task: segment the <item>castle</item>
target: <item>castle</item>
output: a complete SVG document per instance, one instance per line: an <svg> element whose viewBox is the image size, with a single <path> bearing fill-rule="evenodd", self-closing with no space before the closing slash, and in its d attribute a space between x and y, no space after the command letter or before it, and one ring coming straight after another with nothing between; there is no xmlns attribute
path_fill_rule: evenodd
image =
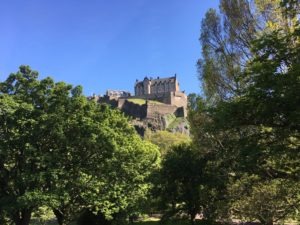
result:
<svg viewBox="0 0 300 225"><path fill-rule="evenodd" d="M140 81L136 80L135 87L135 96L141 96L153 94L158 94L170 92L179 91L179 82L178 84L176 73L174 77L164 78L157 77L157 79L156 79L145 77L143 81Z"/></svg>
<svg viewBox="0 0 300 225"><path fill-rule="evenodd" d="M98 99L100 100L98 101L107 103L122 110L127 114L136 118L144 118L149 117L156 113L163 115L167 114L174 113L184 117L186 116L187 102L187 97L184 92L180 91L179 84L176 74L172 77L162 78L157 77L156 79L146 77L141 81L136 80L134 87L135 94L132 96L130 92L125 91L111 90L107 90L106 95ZM136 103L138 99L144 101L139 101L139 104ZM141 110L141 108L147 108L147 110ZM141 111L145 111L144 113L140 113Z"/></svg>
<svg viewBox="0 0 300 225"><path fill-rule="evenodd" d="M127 91L111 90L107 90L106 94L102 97L94 96L91 98L101 103L105 103L121 110L126 114L139 121L148 121L148 122L160 120L162 125L159 129L167 129L168 126L178 118L186 118L187 114L187 97L185 93L181 91L176 74L174 76L162 78L158 77L156 79L146 77L141 81L136 80L134 87L134 95ZM167 118L173 118L171 122Z"/></svg>
<svg viewBox="0 0 300 225"><path fill-rule="evenodd" d="M186 109L187 105L187 97L184 92L181 92L179 86L179 82L178 82L176 74L174 75L176 76L166 78L162 78L158 77L156 79L145 77L143 81L140 81L136 80L135 86L134 91L135 89L135 97L141 98L149 100L155 100L161 102L165 104L172 105L178 107L182 107Z"/></svg>

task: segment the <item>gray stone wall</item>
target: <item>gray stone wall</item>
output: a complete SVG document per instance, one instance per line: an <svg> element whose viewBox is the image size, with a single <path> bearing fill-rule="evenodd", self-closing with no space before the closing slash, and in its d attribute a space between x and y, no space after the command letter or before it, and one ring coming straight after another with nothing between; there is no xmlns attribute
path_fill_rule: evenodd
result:
<svg viewBox="0 0 300 225"><path fill-rule="evenodd" d="M178 107L182 107L187 108L187 97L184 93L180 92L171 92L170 95L170 104L173 105L177 106Z"/></svg>
<svg viewBox="0 0 300 225"><path fill-rule="evenodd" d="M152 94L140 96L135 96L124 98L119 98L119 100L122 99L138 98L148 100L153 100L161 102L165 104L172 105L179 107L187 107L187 96L182 92L167 92L169 93Z"/></svg>
<svg viewBox="0 0 300 225"><path fill-rule="evenodd" d="M130 102L126 100L122 103L122 107L121 108L119 107L125 114L134 118L136 118L143 119L147 117L147 106L146 104L142 105L140 105Z"/></svg>
<svg viewBox="0 0 300 225"><path fill-rule="evenodd" d="M162 115L169 114L173 114L179 117L187 117L187 98L185 94L180 92L176 93L172 92L170 93L166 93L158 95L152 95L140 97L141 99L150 100L156 100L165 104L148 103L144 105L135 104L126 100L132 98L137 98L135 97L123 97L115 99L108 96L101 97L97 99L99 103L105 103L110 105L115 108L119 108L128 115L137 118L149 118L153 117L155 113Z"/></svg>
<svg viewBox="0 0 300 225"><path fill-rule="evenodd" d="M147 118L152 118L156 117L157 114L163 115L170 114L174 114L176 112L177 108L176 106L168 105L156 104L152 104L148 103L147 106Z"/></svg>

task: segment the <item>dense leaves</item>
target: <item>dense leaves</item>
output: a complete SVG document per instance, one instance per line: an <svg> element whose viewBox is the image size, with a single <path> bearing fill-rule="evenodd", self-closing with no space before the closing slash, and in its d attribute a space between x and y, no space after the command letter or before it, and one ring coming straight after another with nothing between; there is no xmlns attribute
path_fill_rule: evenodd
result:
<svg viewBox="0 0 300 225"><path fill-rule="evenodd" d="M173 133L166 131L160 131L152 132L149 130L148 129L145 133L144 138L145 140L149 140L152 143L158 146L160 150L160 152L162 156L166 155L169 150L170 150L172 146L177 145L183 143L187 143L191 141L188 135L180 133Z"/></svg>
<svg viewBox="0 0 300 225"><path fill-rule="evenodd" d="M52 208L60 224L64 224L74 219L74 215L85 209L101 214L107 219L112 219L114 215L121 211L125 211L138 201L145 196L150 186L146 179L152 170L156 167L159 157L158 149L152 144L142 141L128 121L121 113L104 106L88 100L81 94L81 87L73 87L62 82L56 83L50 78L38 80L38 74L26 66L21 66L19 73L11 74L5 82L0 83L1 126L0 133L0 174L1 178L0 195L0 208L17 224L28 224L32 211L43 205Z"/></svg>
<svg viewBox="0 0 300 225"><path fill-rule="evenodd" d="M228 73L234 76L234 81L240 84L234 93L231 88L225 88L221 93L218 88L227 87L220 83L215 83L220 80L231 87L231 80L226 70L201 70L201 77L208 75L209 79L201 79L205 86L213 82L214 88L207 92L206 98L198 100L197 108L189 113L195 145L202 150L204 155L212 155L207 164L219 172L215 177L223 177L226 182L227 190L223 194L231 213L241 219L252 220L257 220L264 224L271 224L294 216L300 208L299 178L300 158L299 146L300 102L299 57L300 53L299 38L299 5L293 1L272 1L268 7L262 3L257 3L258 10L268 18L268 23L264 24L264 29L258 30L247 48L249 58L241 68L236 76L232 71ZM229 34L225 27L217 26L210 27L206 25L219 19L215 12L209 11L203 23L204 28L213 31L218 28L221 36ZM211 44L216 36L200 37L208 45L203 46L204 54L208 47L215 58L217 53ZM278 16L271 15L267 10L274 7L280 12ZM223 11L226 4L222 0L221 4ZM208 65L209 61L206 57L203 64ZM231 14L226 13L225 20L229 18ZM211 101L213 95L220 96ZM214 63L221 62L219 57ZM229 36L223 36L227 42ZM235 25L231 20L230 26ZM282 8L277 8L280 4Z"/></svg>

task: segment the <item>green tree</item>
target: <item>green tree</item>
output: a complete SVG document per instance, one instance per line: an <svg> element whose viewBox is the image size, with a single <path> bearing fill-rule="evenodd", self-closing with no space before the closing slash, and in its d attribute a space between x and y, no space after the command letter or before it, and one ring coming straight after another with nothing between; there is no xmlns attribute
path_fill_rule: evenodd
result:
<svg viewBox="0 0 300 225"><path fill-rule="evenodd" d="M164 156L170 150L173 145L177 145L183 143L192 141L188 135L180 133L174 133L167 131L160 131L152 132L149 130L147 130L145 134L145 135L144 139L149 141L154 144L158 146L160 150L162 156Z"/></svg>
<svg viewBox="0 0 300 225"><path fill-rule="evenodd" d="M40 90L40 86L36 83L37 73L31 70L27 67L20 67L20 71L16 74L10 75L6 82L0 84L1 93L0 98L1 112L0 151L1 195L0 205L2 209L8 214L14 223L22 225L29 223L32 211L40 204L41 204L51 197L47 191L46 184L46 177L43 175L46 169L42 162L45 158L44 149L37 148L38 142L35 135L40 116L39 110L35 110L39 102L31 102L31 97L28 95L29 91L33 95L37 94ZM46 79L44 84L48 82Z"/></svg>
<svg viewBox="0 0 300 225"><path fill-rule="evenodd" d="M198 149L195 149L191 143L186 143L175 146L173 146L163 159L161 169L156 176L156 194L160 196L160 206L164 212L163 221L171 218L182 217L188 214L191 224L195 224L195 218L197 214L202 214L204 220L209 224L213 224L216 219L225 219L227 206L223 196L226 194L226 181L222 176L222 171L216 171L216 165L213 165L212 154L205 154Z"/></svg>
<svg viewBox="0 0 300 225"><path fill-rule="evenodd" d="M244 220L251 221L259 220L263 224L273 224L273 222L279 222L284 223L284 221L288 216L292 216L299 207L299 182L280 178L272 179L267 179L265 180L256 175L248 175L244 174L241 178L237 180L229 187L229 191L232 202L231 209L235 215Z"/></svg>
<svg viewBox="0 0 300 225"><path fill-rule="evenodd" d="M195 93L190 93L187 98L188 98L188 111L195 111L197 110L199 106L199 102L203 101L202 100L201 96Z"/></svg>
<svg viewBox="0 0 300 225"><path fill-rule="evenodd" d="M202 48L202 57L198 62L199 78L202 82L203 89L207 98L212 102L220 100L225 100L238 95L246 82L242 78L248 62L253 57L252 46L252 41L264 35L277 29L283 29L287 32L292 30L296 23L296 17L292 18L287 18L284 14L284 8L279 6L285 1L278 0L274 1L268 0L261 1L245 0L221 0L219 11L211 9L207 12L201 24L201 30L200 41ZM293 5L297 6L297 1L293 1Z"/></svg>
<svg viewBox="0 0 300 225"><path fill-rule="evenodd" d="M250 42L255 38L256 28L256 22L253 17L250 5L247 0L225 0L220 2L220 14L214 9L210 9L206 14L201 24L201 31L200 40L202 48L202 57L198 62L199 79L202 81L203 90L207 98L213 102L218 100L227 99L237 94L242 84L238 79L239 78L247 60L251 57L250 46Z"/></svg>
<svg viewBox="0 0 300 225"><path fill-rule="evenodd" d="M268 29L251 43L251 55L240 75L235 78L239 83L243 83L238 92L213 104L204 102L201 108L195 111L190 118L192 126L192 133L194 137L194 143L207 152L216 156L212 160L215 170L223 169L228 181L227 185L229 193L229 198L233 212L243 218L259 220L263 224L272 224L279 220L283 220L293 215L299 208L299 162L299 126L300 122L299 109L300 100L298 94L300 90L299 76L300 72L299 63L299 22L289 24L290 29L280 26L280 29ZM285 13L281 16L288 21L299 21L299 5L294 1L281 1L282 5L280 11Z"/></svg>
<svg viewBox="0 0 300 225"><path fill-rule="evenodd" d="M203 169L205 165L205 161L190 144L185 143L180 145L174 146L172 148L165 156L164 160L162 162L161 170L159 173L160 178L159 191L163 205L167 210L164 216L165 219L175 215L179 215L185 213L189 215L191 224L194 224L196 214L201 212L202 203L201 200L204 195L203 188L204 190Z"/></svg>
<svg viewBox="0 0 300 225"><path fill-rule="evenodd" d="M77 213L84 209L88 209L97 214L102 214L106 219L110 219L120 211L125 211L146 195L150 185L146 178L157 165L159 158L159 153L156 147L148 142L142 141L128 121L120 112L86 99L81 92L81 87L73 87L62 82L56 83L50 78L38 80L38 73L33 71L27 66L21 66L20 71L15 74L11 74L5 82L0 83L1 126L0 133L1 138L0 142L0 174L1 178L0 195L0 208L6 212L15 224L26 225L30 222L31 213L39 207L45 205L53 209L59 224L65 224L72 220Z"/></svg>

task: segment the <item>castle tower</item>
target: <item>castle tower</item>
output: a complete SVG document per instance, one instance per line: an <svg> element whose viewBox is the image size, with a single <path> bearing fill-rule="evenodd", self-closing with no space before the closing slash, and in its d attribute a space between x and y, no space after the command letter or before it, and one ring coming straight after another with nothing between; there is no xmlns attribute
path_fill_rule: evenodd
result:
<svg viewBox="0 0 300 225"><path fill-rule="evenodd" d="M149 95L151 92L151 80L148 79L148 77L145 77L143 82L144 90L144 95Z"/></svg>

